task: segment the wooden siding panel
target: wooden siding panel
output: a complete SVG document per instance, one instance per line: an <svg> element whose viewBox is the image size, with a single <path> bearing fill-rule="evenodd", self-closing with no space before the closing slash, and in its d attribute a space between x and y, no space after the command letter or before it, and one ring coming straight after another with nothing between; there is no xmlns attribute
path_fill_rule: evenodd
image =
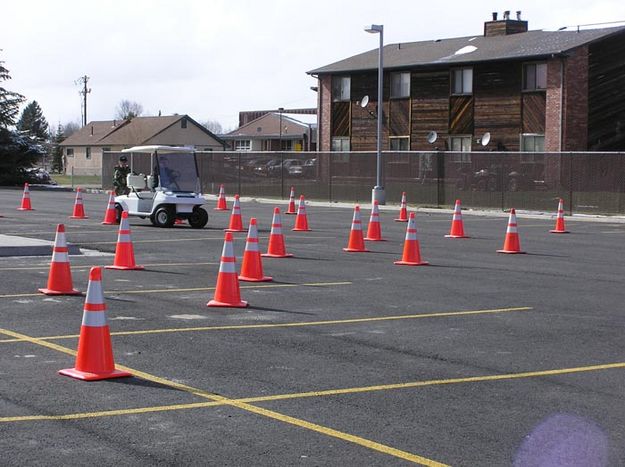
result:
<svg viewBox="0 0 625 467"><path fill-rule="evenodd" d="M625 150L625 34L621 33L610 38L589 46L589 82L588 97L589 101L588 118L588 145L590 150L598 150L621 151Z"/></svg>
<svg viewBox="0 0 625 467"><path fill-rule="evenodd" d="M435 131L440 135L435 147L444 148L448 132L449 118L449 92L450 86L449 71L441 71L413 73L411 79L412 110L411 121L411 150L419 150L424 151L431 150L432 146L426 140L427 134L431 131Z"/></svg>
<svg viewBox="0 0 625 467"><path fill-rule="evenodd" d="M519 140L522 127L521 104L521 95L522 63L502 63L484 64L474 68L474 136L479 137L486 132L491 132L491 142L489 146L493 148L499 146L500 148L514 151L519 149Z"/></svg>
<svg viewBox="0 0 625 467"><path fill-rule="evenodd" d="M358 102L353 102L351 107L352 117L352 130L351 149L354 151L366 151L375 150L376 146L377 125L377 121L375 117L375 112L372 116L367 109L375 109L375 104L369 104L366 110L360 106Z"/></svg>
<svg viewBox="0 0 625 467"><path fill-rule="evenodd" d="M389 130L391 136L406 136L410 135L410 99L394 99L390 101L390 107Z"/></svg>
<svg viewBox="0 0 625 467"><path fill-rule="evenodd" d="M472 135L474 126L473 115L473 96L450 96L450 108L449 131L450 134L467 134Z"/></svg>
<svg viewBox="0 0 625 467"><path fill-rule="evenodd" d="M532 133L545 134L546 105L546 95L543 91L538 93L525 93L522 97L522 129L523 133Z"/></svg>
<svg viewBox="0 0 625 467"><path fill-rule="evenodd" d="M350 102L332 102L332 137L341 137L350 136Z"/></svg>

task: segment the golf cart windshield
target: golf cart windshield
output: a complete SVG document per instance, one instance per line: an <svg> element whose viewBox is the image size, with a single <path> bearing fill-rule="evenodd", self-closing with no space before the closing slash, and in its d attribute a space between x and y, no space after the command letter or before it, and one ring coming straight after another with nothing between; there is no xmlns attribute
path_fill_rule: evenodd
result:
<svg viewBox="0 0 625 467"><path fill-rule="evenodd" d="M195 192L197 188L198 176L194 153L183 153L179 152L173 153L158 152L156 160L160 187L165 191L180 192Z"/></svg>

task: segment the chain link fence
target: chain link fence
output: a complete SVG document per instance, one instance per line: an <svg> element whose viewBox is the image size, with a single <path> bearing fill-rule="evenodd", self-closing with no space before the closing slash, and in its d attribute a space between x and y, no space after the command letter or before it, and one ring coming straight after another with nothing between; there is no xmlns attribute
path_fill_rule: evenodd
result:
<svg viewBox="0 0 625 467"><path fill-rule="evenodd" d="M434 207L452 207L456 199L461 199L464 207L553 211L559 197L565 199L565 208L569 213L606 214L625 214L625 153L442 152L383 152L382 177L388 203L399 203L402 192L406 192L410 204ZM376 178L376 152L197 152L197 159L203 193L217 194L222 183L227 194L287 199L292 185L309 199L369 203ZM103 154L102 179L106 190L112 186L113 172L120 153L108 152ZM136 154L132 158L133 172L150 174L150 155Z"/></svg>

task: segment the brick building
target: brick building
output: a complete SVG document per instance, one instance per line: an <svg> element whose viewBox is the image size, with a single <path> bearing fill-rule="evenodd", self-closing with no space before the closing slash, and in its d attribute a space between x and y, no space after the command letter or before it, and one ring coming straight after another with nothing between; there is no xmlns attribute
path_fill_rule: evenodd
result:
<svg viewBox="0 0 625 467"><path fill-rule="evenodd" d="M542 30L530 31L518 12L515 20L506 11L499 21L496 12L484 25L483 34L466 37L385 45L384 51L383 150L429 150L433 147L427 142L428 132L437 131L437 145L441 149L468 151L479 148L479 138L488 131L492 137L487 149L515 151L625 151L625 27L547 31ZM363 151L376 150L377 74L378 48L307 72L318 78L318 147L320 151L340 150ZM360 106L365 95L369 98L368 106Z"/></svg>

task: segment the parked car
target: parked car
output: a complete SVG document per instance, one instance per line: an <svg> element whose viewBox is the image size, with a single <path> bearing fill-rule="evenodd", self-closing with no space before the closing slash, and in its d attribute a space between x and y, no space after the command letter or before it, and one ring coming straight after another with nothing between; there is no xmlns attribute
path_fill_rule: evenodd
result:
<svg viewBox="0 0 625 467"><path fill-rule="evenodd" d="M283 163L285 170L285 175L292 177L299 177L303 176L303 161L298 159L286 159Z"/></svg>
<svg viewBox="0 0 625 467"><path fill-rule="evenodd" d="M25 170L28 181L33 184L39 184L56 185L57 183L51 177L48 171L37 167L29 168Z"/></svg>
<svg viewBox="0 0 625 467"><path fill-rule="evenodd" d="M261 163L254 168L254 173L259 176L269 176L274 171L273 167L278 164L280 164L280 159L273 159L266 162Z"/></svg>
<svg viewBox="0 0 625 467"><path fill-rule="evenodd" d="M303 175L307 177L313 177L316 175L317 159L315 158L310 158L312 159L308 159L304 162L303 169Z"/></svg>

